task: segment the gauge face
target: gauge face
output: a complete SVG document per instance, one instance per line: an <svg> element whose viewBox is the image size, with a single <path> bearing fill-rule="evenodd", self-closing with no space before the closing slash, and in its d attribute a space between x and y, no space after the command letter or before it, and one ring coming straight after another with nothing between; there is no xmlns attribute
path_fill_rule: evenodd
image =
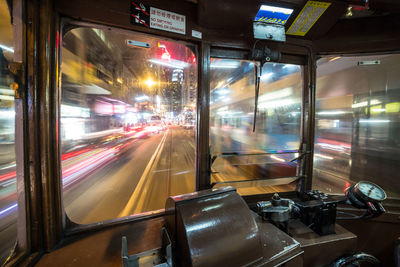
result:
<svg viewBox="0 0 400 267"><path fill-rule="evenodd" d="M375 184L371 182L365 181L361 181L355 185L356 193L360 194L364 199L371 199L377 201L382 201L387 198L386 197L386 193L382 188Z"/></svg>

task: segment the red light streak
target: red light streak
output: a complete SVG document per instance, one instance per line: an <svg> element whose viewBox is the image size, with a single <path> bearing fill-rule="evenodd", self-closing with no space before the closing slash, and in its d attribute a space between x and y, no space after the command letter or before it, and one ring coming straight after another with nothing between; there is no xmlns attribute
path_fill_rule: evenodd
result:
<svg viewBox="0 0 400 267"><path fill-rule="evenodd" d="M62 160L64 160L77 156L86 152L90 151L90 149L86 148L88 149L84 149L77 151L75 151L63 154L61 157Z"/></svg>
<svg viewBox="0 0 400 267"><path fill-rule="evenodd" d="M106 150L88 158L87 159L72 166L66 169L62 172L64 186L69 184L77 179L79 179L81 175L86 173L86 174L93 170L98 166L112 159L115 152L115 147Z"/></svg>
<svg viewBox="0 0 400 267"><path fill-rule="evenodd" d="M17 177L16 176L16 171L13 171L13 172L5 174L0 176L0 182L13 178Z"/></svg>
<svg viewBox="0 0 400 267"><path fill-rule="evenodd" d="M347 182L346 181L345 186L344 193L351 185L351 183Z"/></svg>
<svg viewBox="0 0 400 267"><path fill-rule="evenodd" d="M64 178L69 175L82 169L91 165L92 163L102 159L105 156L111 153L115 153L113 149L109 149L107 150L106 150L88 158L66 169L62 172Z"/></svg>

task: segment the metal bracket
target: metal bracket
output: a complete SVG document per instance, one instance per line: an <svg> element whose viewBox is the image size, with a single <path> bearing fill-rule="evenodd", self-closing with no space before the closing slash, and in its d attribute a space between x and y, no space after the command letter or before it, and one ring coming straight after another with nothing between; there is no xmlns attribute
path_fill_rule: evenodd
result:
<svg viewBox="0 0 400 267"><path fill-rule="evenodd" d="M158 267L173 267L172 256L172 245L171 240L167 231L163 226L161 233L162 247L131 255L128 255L127 240L126 236L122 236L122 267L140 267L140 259L155 257L156 258L156 262L153 261L153 266Z"/></svg>

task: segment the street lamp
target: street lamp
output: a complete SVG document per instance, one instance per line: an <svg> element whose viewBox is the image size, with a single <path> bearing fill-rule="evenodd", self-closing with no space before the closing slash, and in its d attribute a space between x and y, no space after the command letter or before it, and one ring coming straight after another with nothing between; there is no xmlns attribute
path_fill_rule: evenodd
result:
<svg viewBox="0 0 400 267"><path fill-rule="evenodd" d="M145 84L149 87L151 87L157 83L150 78L148 78L145 82Z"/></svg>

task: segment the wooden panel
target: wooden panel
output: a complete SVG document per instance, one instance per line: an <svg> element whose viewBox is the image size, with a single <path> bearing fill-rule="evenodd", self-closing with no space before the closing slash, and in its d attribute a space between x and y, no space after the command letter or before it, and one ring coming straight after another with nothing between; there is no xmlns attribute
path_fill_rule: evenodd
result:
<svg viewBox="0 0 400 267"><path fill-rule="evenodd" d="M96 23L144 32L161 35L177 39L190 40L188 39L198 40L190 36L192 27L197 19L196 4L185 1L174 0L168 1L157 0L151 1L140 1L145 4L184 15L186 16L186 35L178 34L132 25L130 23L130 1L118 0L113 1L101 0L88 0L84 1L76 0L71 0L67 1L56 1L56 11L63 15L79 20Z"/></svg>
<svg viewBox="0 0 400 267"><path fill-rule="evenodd" d="M328 33L326 37L322 38L314 43L315 48L317 52L326 54L329 53L333 54L359 52L363 51L365 52L398 50L400 41L400 16L394 15L388 16L343 20L339 21Z"/></svg>
<svg viewBox="0 0 400 267"><path fill-rule="evenodd" d="M339 225L335 225L335 230L336 234L321 236L317 234L299 221L293 221L289 223L289 231L293 238L300 242L301 247L304 251L304 266L324 266L329 264L337 258L350 253L356 252L357 236L347 230Z"/></svg>
<svg viewBox="0 0 400 267"><path fill-rule="evenodd" d="M126 236L128 243L128 254L130 255L160 247L161 247L161 230L164 223L164 218L156 218L156 219L110 227L97 232L78 235L65 240L58 249L47 254L45 254L35 266L121 266L122 258L121 259L122 236Z"/></svg>
<svg viewBox="0 0 400 267"><path fill-rule="evenodd" d="M343 2L333 2L331 5L322 16L318 19L316 23L310 30L306 35L307 40L308 39L312 39L313 40L318 39L325 35L335 24L338 20L345 12L347 8L347 3Z"/></svg>
<svg viewBox="0 0 400 267"><path fill-rule="evenodd" d="M399 213L391 213L389 212L375 219L362 221L356 220L339 221L340 224L357 235L359 240L357 246L357 250L374 255L381 261L381 266L395 266L394 257L394 247L396 242L400 236L400 220Z"/></svg>

